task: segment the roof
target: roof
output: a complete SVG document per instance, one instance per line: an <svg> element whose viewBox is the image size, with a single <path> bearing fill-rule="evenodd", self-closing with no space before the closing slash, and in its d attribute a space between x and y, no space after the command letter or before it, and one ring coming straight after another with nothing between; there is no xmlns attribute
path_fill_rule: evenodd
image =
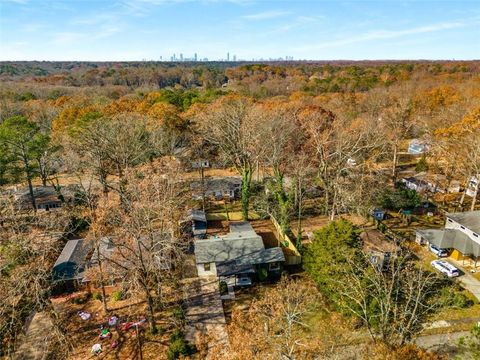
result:
<svg viewBox="0 0 480 360"><path fill-rule="evenodd" d="M402 179L403 182L407 182L420 185L424 185L424 186L428 185L428 182L422 179L420 179L416 177L407 177Z"/></svg>
<svg viewBox="0 0 480 360"><path fill-rule="evenodd" d="M231 176L226 177L206 177L204 180L205 187L205 191L209 192L220 191L225 192L223 191L228 191L237 189L241 185L242 181L241 177ZM202 181L192 181L190 185L192 191L200 191L202 187Z"/></svg>
<svg viewBox="0 0 480 360"><path fill-rule="evenodd" d="M60 195L63 196L64 200L68 200L72 198L77 187L76 185L69 185L64 187L62 186L59 191L52 186L34 186L33 189L36 205L39 206L49 204L61 204L62 200L60 199ZM23 206L30 206L30 193L28 187L22 187L24 188L17 189L14 193L15 201Z"/></svg>
<svg viewBox="0 0 480 360"><path fill-rule="evenodd" d="M87 260L87 256L91 249L90 243L86 242L82 239L75 240L69 240L64 247L53 268L53 274L54 280L60 281L61 280L66 280L81 279L84 277L84 273Z"/></svg>
<svg viewBox="0 0 480 360"><path fill-rule="evenodd" d="M467 211L469 212L447 213L446 217L451 219L460 224L464 226L475 233L480 234L480 211Z"/></svg>
<svg viewBox="0 0 480 360"><path fill-rule="evenodd" d="M255 271L252 264L248 264L244 265L238 264L234 261L225 261L227 262L222 262L218 264L217 264L216 268L218 277L219 276L228 276L243 273L254 273Z"/></svg>
<svg viewBox="0 0 480 360"><path fill-rule="evenodd" d="M112 255L115 249L115 245L109 237L105 237L101 238L99 243L98 252L95 250L90 260L91 263L94 264L98 263L99 255L100 253L100 258L103 260L112 258Z"/></svg>
<svg viewBox="0 0 480 360"><path fill-rule="evenodd" d="M187 220L192 221L190 220L196 221L207 222L206 215L204 211L195 209L190 209L187 213Z"/></svg>
<svg viewBox="0 0 480 360"><path fill-rule="evenodd" d="M364 251L369 252L375 251L378 252L385 252L383 253L392 252L390 253L397 252L400 250L399 246L390 241L386 239L385 235L377 230L374 229L370 230L366 230L359 235L363 242L363 247Z"/></svg>
<svg viewBox="0 0 480 360"><path fill-rule="evenodd" d="M429 229L425 230L416 230L420 235L431 243L435 245L440 248L453 248L459 251L465 255L469 255L480 256L480 244L475 242L467 235L460 230L450 229Z"/></svg>
<svg viewBox="0 0 480 360"><path fill-rule="evenodd" d="M196 262L200 263L221 262L231 260L260 251L264 249L263 241L261 237L256 234L252 236L243 236L241 235L236 237L232 236L217 237L203 240L198 240L194 242Z"/></svg>
<svg viewBox="0 0 480 360"><path fill-rule="evenodd" d="M255 233L255 232L252 226L249 222L245 221L241 222L231 222L229 225L230 233L244 233L251 232Z"/></svg>

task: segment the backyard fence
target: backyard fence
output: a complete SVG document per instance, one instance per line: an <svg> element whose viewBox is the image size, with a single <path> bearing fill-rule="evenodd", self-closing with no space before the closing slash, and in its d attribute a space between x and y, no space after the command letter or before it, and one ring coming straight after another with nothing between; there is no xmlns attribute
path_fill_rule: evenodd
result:
<svg viewBox="0 0 480 360"><path fill-rule="evenodd" d="M286 261L285 265L296 265L301 264L301 255L297 248L295 247L294 243L282 230L276 219L271 215L271 220L277 232L278 239L280 240L282 249L283 248Z"/></svg>

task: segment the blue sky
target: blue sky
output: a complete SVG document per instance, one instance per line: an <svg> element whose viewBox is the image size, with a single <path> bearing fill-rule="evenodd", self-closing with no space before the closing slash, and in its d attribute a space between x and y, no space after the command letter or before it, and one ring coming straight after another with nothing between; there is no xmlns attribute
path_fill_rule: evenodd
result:
<svg viewBox="0 0 480 360"><path fill-rule="evenodd" d="M195 52L199 58L207 57L211 60L227 58L225 53L236 54L238 59L293 57L299 59L480 59L480 0L460 1L399 1L393 0L375 1L229 0L69 0L0 0L0 60L150 60L169 59L173 53L191 58Z"/></svg>

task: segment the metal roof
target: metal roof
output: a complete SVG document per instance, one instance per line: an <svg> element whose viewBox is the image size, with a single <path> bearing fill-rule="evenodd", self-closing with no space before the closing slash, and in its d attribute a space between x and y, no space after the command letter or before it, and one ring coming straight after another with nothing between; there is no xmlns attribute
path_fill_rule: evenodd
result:
<svg viewBox="0 0 480 360"><path fill-rule="evenodd" d="M467 211L469 212L447 213L446 217L451 219L460 224L464 226L475 233L480 234L480 211Z"/></svg>
<svg viewBox="0 0 480 360"><path fill-rule="evenodd" d="M459 230L451 229L430 229L426 230L416 230L420 235L431 243L435 245L440 248L453 248L461 252L462 254L467 255L480 256L480 244L471 239L468 235Z"/></svg>

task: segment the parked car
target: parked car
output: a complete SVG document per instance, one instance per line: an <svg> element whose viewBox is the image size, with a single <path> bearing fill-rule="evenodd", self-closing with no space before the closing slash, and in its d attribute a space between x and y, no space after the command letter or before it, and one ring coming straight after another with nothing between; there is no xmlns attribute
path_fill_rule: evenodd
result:
<svg viewBox="0 0 480 360"><path fill-rule="evenodd" d="M439 257L447 257L448 255L448 251L447 249L439 248L433 244L429 244L429 250L433 253Z"/></svg>
<svg viewBox="0 0 480 360"><path fill-rule="evenodd" d="M449 277L456 277L460 275L460 273L458 269L454 266L444 260L435 260L431 262L431 265L436 269Z"/></svg>

